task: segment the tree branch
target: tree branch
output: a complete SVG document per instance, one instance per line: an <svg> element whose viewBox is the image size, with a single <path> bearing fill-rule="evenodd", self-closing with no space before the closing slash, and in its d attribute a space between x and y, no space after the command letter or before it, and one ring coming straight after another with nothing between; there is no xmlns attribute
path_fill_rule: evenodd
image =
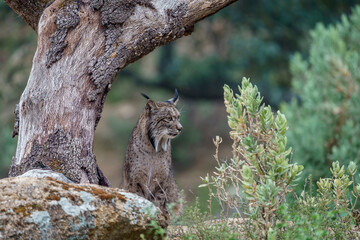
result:
<svg viewBox="0 0 360 240"><path fill-rule="evenodd" d="M45 8L51 4L55 0L30 0L26 1L20 0L4 0L5 3L15 12L29 25L37 32L38 23L41 16ZM184 19L183 23L188 29L192 27L194 23L195 23L206 17L215 13L221 9L232 3L237 0L187 0L186 2L191 10L188 15Z"/></svg>
<svg viewBox="0 0 360 240"><path fill-rule="evenodd" d="M43 11L53 0L29 0L25 1L21 0L4 0L5 3L14 11L29 25L37 32L38 23Z"/></svg>
<svg viewBox="0 0 360 240"><path fill-rule="evenodd" d="M188 26L192 25L201 20L209 16L214 14L223 8L238 0L188 0L184 2L188 3L189 9L189 10L188 14L184 17L183 22L184 26Z"/></svg>

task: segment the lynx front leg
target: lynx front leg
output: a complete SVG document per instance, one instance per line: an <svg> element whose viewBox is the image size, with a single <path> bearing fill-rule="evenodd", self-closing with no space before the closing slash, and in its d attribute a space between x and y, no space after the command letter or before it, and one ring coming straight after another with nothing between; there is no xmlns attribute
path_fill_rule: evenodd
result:
<svg viewBox="0 0 360 240"><path fill-rule="evenodd" d="M172 210L175 215L179 216L183 214L183 203L182 199L183 197L181 193L178 188L173 176L169 180L169 184L166 190L168 198L168 203L174 203L176 204L173 208Z"/></svg>

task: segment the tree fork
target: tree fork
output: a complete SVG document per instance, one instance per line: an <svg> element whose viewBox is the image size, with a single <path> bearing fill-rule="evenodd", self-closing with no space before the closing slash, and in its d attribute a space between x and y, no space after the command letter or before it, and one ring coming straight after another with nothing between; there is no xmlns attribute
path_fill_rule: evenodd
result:
<svg viewBox="0 0 360 240"><path fill-rule="evenodd" d="M18 146L10 170L9 176L18 176L31 169L49 169L62 173L75 183L86 182L109 186L109 182L98 167L92 149L95 128L100 118L104 102L113 80L120 70L152 51L157 47L191 33L196 22L218 11L236 0L215 0L211 1L197 0L174 1L164 0L55 0L46 7L45 1L28 1L34 11L28 11L27 5L19 4L20 0L4 1L38 32L38 46L33 61L32 70L16 111L17 116L13 135L18 134Z"/></svg>

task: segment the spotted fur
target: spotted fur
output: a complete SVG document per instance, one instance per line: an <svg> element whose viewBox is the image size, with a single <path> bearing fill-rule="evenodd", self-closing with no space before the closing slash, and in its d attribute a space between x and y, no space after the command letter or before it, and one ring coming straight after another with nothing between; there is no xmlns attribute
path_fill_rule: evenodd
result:
<svg viewBox="0 0 360 240"><path fill-rule="evenodd" d="M176 108L176 104L178 100L177 96L164 102L155 102L143 94L148 100L132 133L127 147L123 169L123 175L122 188L141 196L153 202L163 212L165 216L169 217L168 210L166 204L174 202L179 202L181 196L174 179L172 170L171 147L171 139L175 138L182 130L182 126L179 120L180 113ZM182 210L182 206L180 202L173 211L177 214L181 214Z"/></svg>

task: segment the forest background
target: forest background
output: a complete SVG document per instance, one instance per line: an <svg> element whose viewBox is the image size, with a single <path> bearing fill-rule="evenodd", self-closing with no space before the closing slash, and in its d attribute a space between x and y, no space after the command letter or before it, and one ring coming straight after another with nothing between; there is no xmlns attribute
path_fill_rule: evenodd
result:
<svg viewBox="0 0 360 240"><path fill-rule="evenodd" d="M197 188L201 181L200 177L213 170L216 163L213 159L214 149L212 139L216 136L223 136L224 142L221 147L221 158L226 159L232 156L225 109L223 102L223 85L227 84L235 89L243 76L248 77L258 86L266 104L270 104L275 112L281 106L291 112L286 103L294 99L300 102L302 97L291 88L293 78L289 64L295 53L299 53L304 59L308 59L311 39L310 31L318 23L322 23L326 26L340 21L342 14L349 15L356 2L355 0L281 0L274 2L263 0L243 0L198 23L193 34L159 48L147 56L121 71L114 83L107 99L102 117L96 131L94 152L101 168L114 187L119 187L123 159L130 134L145 103L145 99L140 96L141 91L156 100L165 100L173 96L174 88L178 89L180 96L179 108L182 114L181 121L184 127L182 134L173 140L173 157L176 179L190 201L196 196L207 198L206 190ZM21 20L4 2L0 2L0 178L6 177L12 157L15 153L17 138L11 138L14 119L13 112L28 79L36 46L37 37L34 31ZM304 157L301 149L297 151L295 147L307 138L301 138L301 131L306 129L297 129L291 115L289 121L289 140L294 148L293 159L305 165L307 170L317 178L323 175L324 164L330 166L330 160L338 160L325 157L328 162L322 161L321 157L311 153ZM319 144L321 149L323 143L315 140L314 145ZM315 147L314 152L319 152Z"/></svg>

